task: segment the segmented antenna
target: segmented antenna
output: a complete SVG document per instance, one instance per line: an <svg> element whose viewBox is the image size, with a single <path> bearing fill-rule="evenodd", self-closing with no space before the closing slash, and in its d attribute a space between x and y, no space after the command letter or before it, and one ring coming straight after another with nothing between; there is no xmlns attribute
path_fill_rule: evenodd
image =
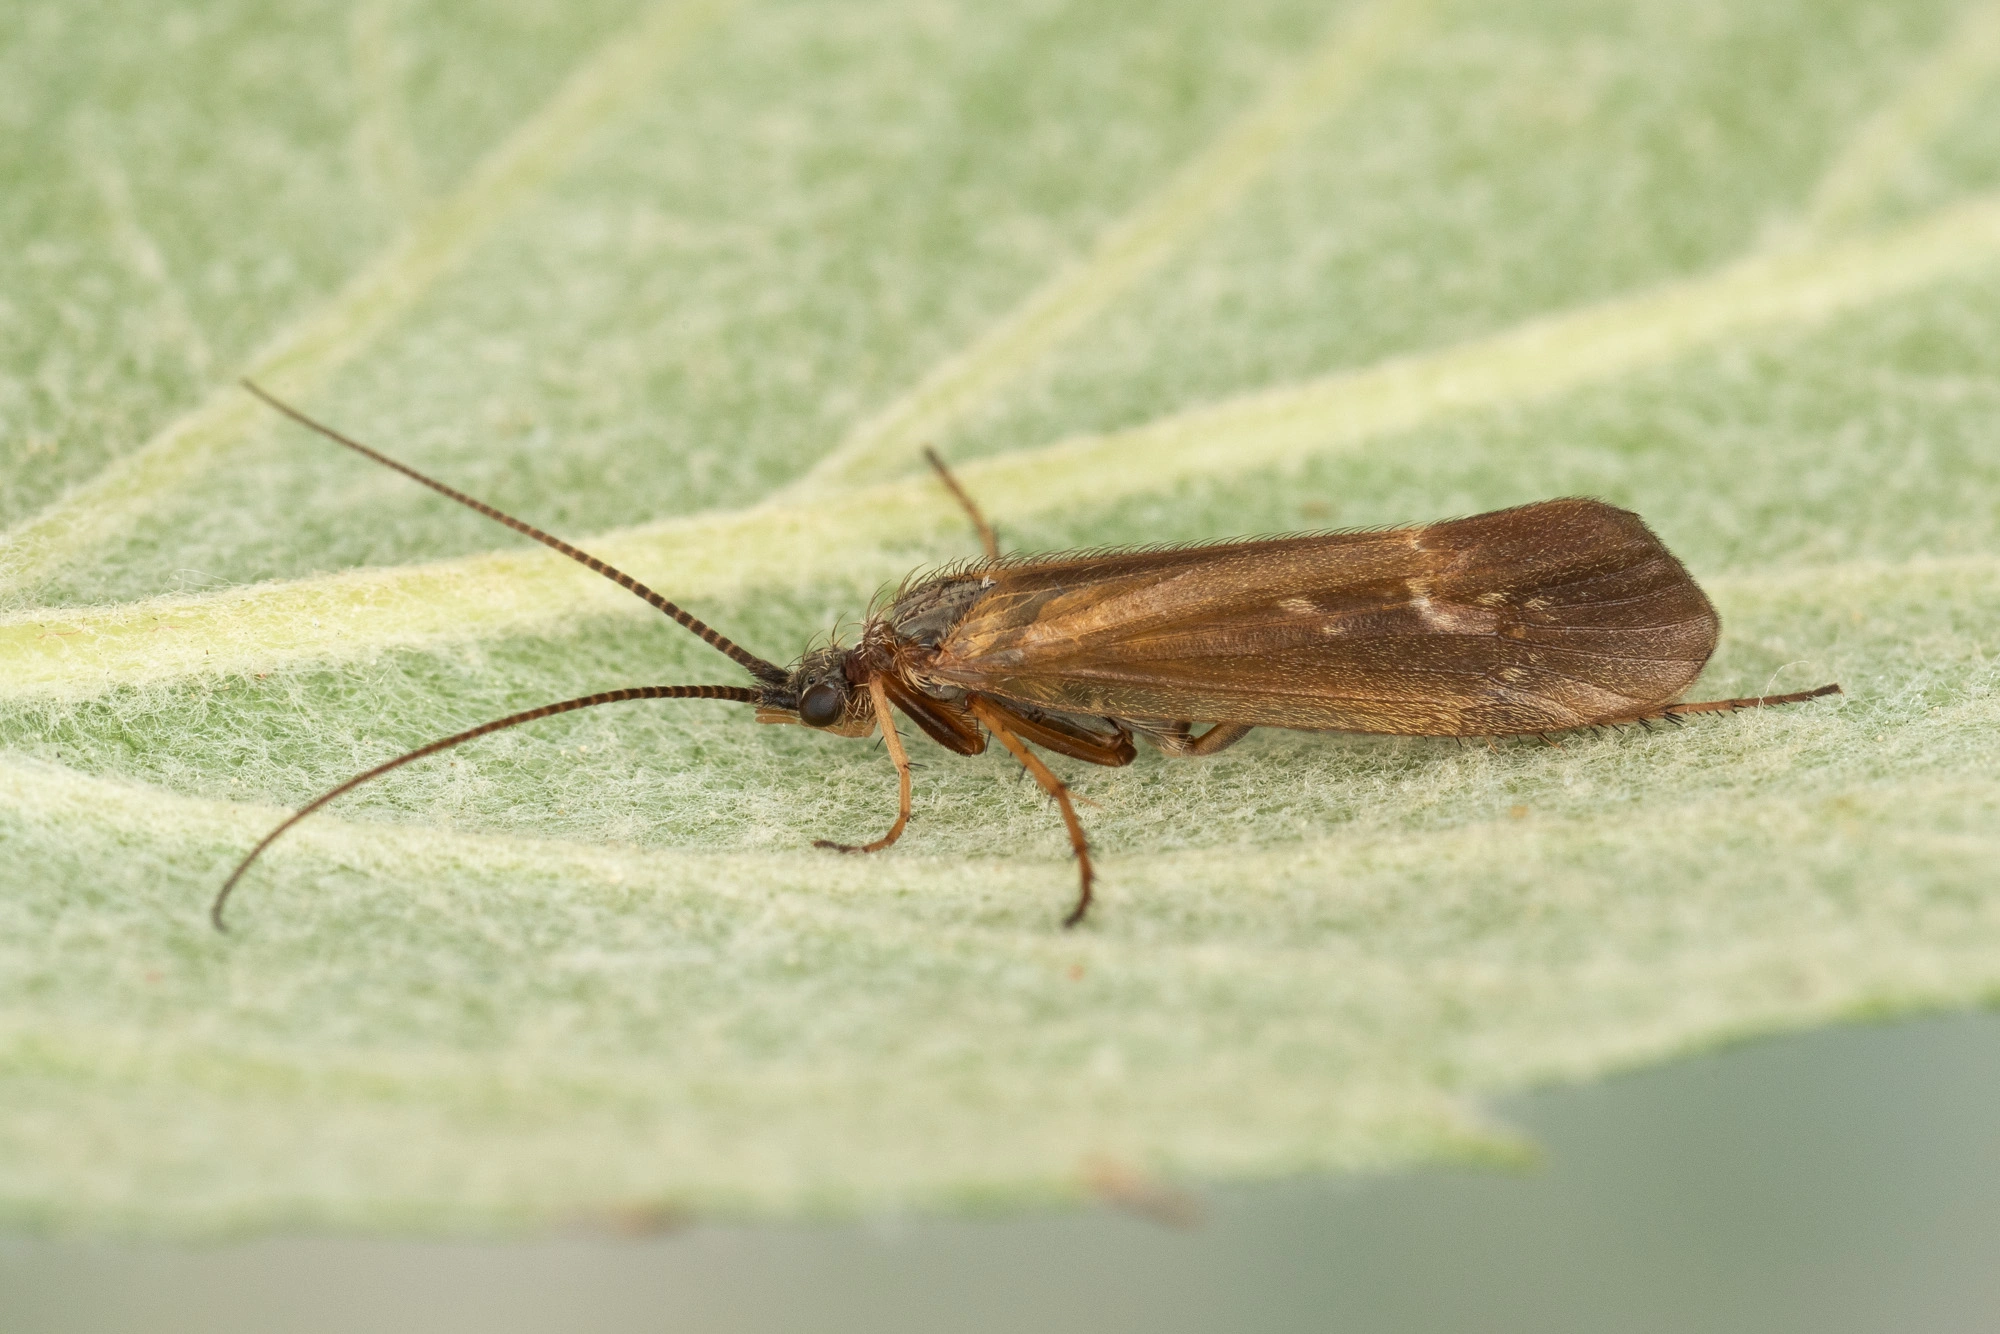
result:
<svg viewBox="0 0 2000 1334"><path fill-rule="evenodd" d="M784 669L748 651L663 596L621 571L542 530L452 488L329 427L280 400L246 378L241 383L250 392L290 419L467 507L561 553L635 594L735 661L760 680L781 685L788 679Z"/></svg>
<svg viewBox="0 0 2000 1334"><path fill-rule="evenodd" d="M315 798L275 827L243 858L219 890L211 906L211 920L217 931L228 931L223 916L225 905L238 881L263 852L286 831L333 800L374 779L414 761L425 758L481 736L570 711L625 701L663 699L703 699L758 704L761 694L753 688L704 685L678 685L627 688L594 694L540 707L500 718L416 749L355 776Z"/></svg>

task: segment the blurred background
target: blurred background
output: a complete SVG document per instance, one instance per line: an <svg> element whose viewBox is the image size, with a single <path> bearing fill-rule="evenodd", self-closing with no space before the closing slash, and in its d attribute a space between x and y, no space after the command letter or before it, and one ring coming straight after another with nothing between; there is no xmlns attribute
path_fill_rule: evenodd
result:
<svg viewBox="0 0 2000 1334"><path fill-rule="evenodd" d="M2000 1086L2000 1020L1983 1013L1769 1039L1643 1073L1512 1101L1502 1112L1541 1146L1536 1161L1512 1172L1447 1170L1220 1188L1185 1197L1167 1219L1105 1204L1082 1212L973 1219L879 1218L861 1225L697 1226L648 1237L563 1236L506 1245L294 1237L199 1247L0 1239L0 1292L16 1330L549 1330L991 1329L1656 1331L1985 1331L2000 1299L2000 1145L1990 1113Z"/></svg>

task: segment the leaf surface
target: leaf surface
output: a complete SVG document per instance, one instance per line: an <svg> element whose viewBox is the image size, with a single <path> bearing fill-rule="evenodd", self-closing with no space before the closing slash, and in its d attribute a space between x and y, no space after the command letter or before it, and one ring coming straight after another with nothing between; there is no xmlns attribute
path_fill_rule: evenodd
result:
<svg viewBox="0 0 2000 1334"><path fill-rule="evenodd" d="M2000 984L2000 668L2000 6L1926 0L1644 5L1613 0L1105 5L498 4L465 16L382 2L363 6L36 9L0 53L0 152L0 521L0 842L0 1213L18 1227L190 1235L286 1225L473 1231L676 1216L996 1207L1079 1197L1111 1171L1198 1181L1518 1152L1480 1100L1764 1031L1991 998ZM247 370L370 442L611 558L768 657L786 661L912 569L970 553L971 536L913 454L933 440L1023 551L1426 520L1574 493L1640 510L1715 597L1725 637L1697 698L1844 684L1838 700L1542 746L1261 733L1211 761L1067 767L1104 865L1100 909L1081 932L1056 927L1074 883L1059 822L1002 754L960 761L919 740L916 819L901 846L867 861L815 853L811 839L871 837L893 812L894 776L872 745L749 723L727 704L625 704L498 736L360 791L288 836L244 885L227 939L202 916L218 879L285 808L386 757L500 713L619 684L734 679L727 663L617 590L254 408L230 383Z"/></svg>

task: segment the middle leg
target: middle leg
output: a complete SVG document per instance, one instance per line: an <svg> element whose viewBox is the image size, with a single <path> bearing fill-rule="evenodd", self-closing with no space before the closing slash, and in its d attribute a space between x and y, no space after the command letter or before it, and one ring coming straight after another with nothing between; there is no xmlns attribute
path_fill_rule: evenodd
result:
<svg viewBox="0 0 2000 1334"><path fill-rule="evenodd" d="M976 694L967 700L974 714L1058 804L1079 866L1080 888L1078 900L1063 922L1064 928L1073 928L1083 920L1091 904L1094 874L1087 841L1066 785L1009 729L1006 712Z"/></svg>

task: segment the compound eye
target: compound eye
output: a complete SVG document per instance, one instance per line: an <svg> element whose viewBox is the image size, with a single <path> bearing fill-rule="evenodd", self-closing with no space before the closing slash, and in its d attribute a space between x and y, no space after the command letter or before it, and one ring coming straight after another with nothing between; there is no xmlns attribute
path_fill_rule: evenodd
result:
<svg viewBox="0 0 2000 1334"><path fill-rule="evenodd" d="M838 721L844 712L844 694L835 686L829 683L821 682L807 689L800 698L799 713L802 721L809 726L826 727Z"/></svg>

